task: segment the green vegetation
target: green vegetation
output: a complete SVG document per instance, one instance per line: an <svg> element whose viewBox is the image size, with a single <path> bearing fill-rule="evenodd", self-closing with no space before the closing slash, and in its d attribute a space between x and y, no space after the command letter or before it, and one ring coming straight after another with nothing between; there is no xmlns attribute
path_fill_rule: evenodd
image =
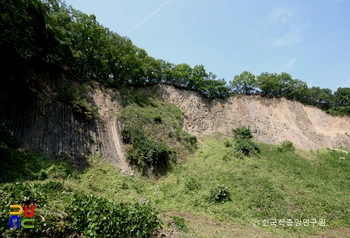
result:
<svg viewBox="0 0 350 238"><path fill-rule="evenodd" d="M190 135L182 130L181 111L174 105L157 99L157 95L153 93L148 94L139 90L133 90L131 94L126 93L125 104L120 113L119 117L120 121L123 126L121 133L123 141L127 144L126 149L127 158L131 164L137 167L144 175L149 170L153 171L156 175L163 174L174 164L184 159L189 152L193 151L196 146L197 141L196 137Z"/></svg>
<svg viewBox="0 0 350 238"><path fill-rule="evenodd" d="M260 153L260 149L258 145L253 141L252 140L253 136L250 128L248 127L239 127L232 130L232 131L234 135L235 145L234 153L237 158L243 158L244 156L255 155L259 154ZM229 142L225 141L225 146L228 147ZM227 160L227 158L224 159Z"/></svg>
<svg viewBox="0 0 350 238"><path fill-rule="evenodd" d="M228 188L223 184L218 184L217 186L213 187L210 191L210 198L209 198L211 202L222 202L230 199L230 193Z"/></svg>
<svg viewBox="0 0 350 238"><path fill-rule="evenodd" d="M293 152L295 151L295 147L292 142L287 140L288 141L283 141L278 147L278 151L281 152L289 152L287 151Z"/></svg>
<svg viewBox="0 0 350 238"><path fill-rule="evenodd" d="M150 205L145 205L125 203L118 203L110 201L92 194L72 193L69 189L65 189L62 183L58 182L50 181L44 184L34 183L19 183L11 185L5 185L0 190L1 204L0 233L2 237L10 236L13 237L35 237L46 236L61 237L76 236L82 234L87 237L94 237L98 236L109 237L149 237L156 234L161 224L156 214ZM33 229L17 229L11 230L8 228L9 222L9 209L11 204L18 204L23 206L23 204L35 204L34 216L35 220ZM25 219L22 213L19 219Z"/></svg>
<svg viewBox="0 0 350 238"><path fill-rule="evenodd" d="M177 230L180 231L186 231L184 232L188 231L188 228L186 224L186 220L184 218L177 216L173 216L172 218Z"/></svg>
<svg viewBox="0 0 350 238"><path fill-rule="evenodd" d="M45 72L49 69L57 74L64 69L80 81L96 80L107 86L118 87L140 86L162 83L189 90L193 90L208 98L225 98L233 94L259 94L274 97L285 97L289 99L316 106L334 115L350 115L350 88L339 88L332 94L332 90L316 87L308 87L306 83L298 79L293 79L286 71L279 74L264 72L257 76L247 71L235 76L227 85L224 79L218 79L215 74L206 70L203 65L190 66L184 63L176 65L160 59L155 59L148 55L146 51L133 45L130 39L121 36L98 23L94 15L88 15L67 5L62 0L30 0L10 1L0 0L0 6L2 10L0 30L0 61L3 66L3 74L5 78L10 78L2 88L2 93L15 92L20 93L17 85L22 85L25 89L37 82L33 80L28 83L27 77L39 72ZM65 100L87 119L92 117L93 112L88 104L75 97ZM19 71L12 71L15 67ZM61 67L61 70L53 70Z"/></svg>
<svg viewBox="0 0 350 238"><path fill-rule="evenodd" d="M98 115L97 109L83 99L83 95L87 93L86 87L79 85L79 86L71 84L65 84L58 92L57 96L57 100L63 102L72 107L73 111L81 116L85 119L89 120L94 119L96 119Z"/></svg>
<svg viewBox="0 0 350 238"><path fill-rule="evenodd" d="M136 237L135 233L126 233L132 230L154 232L161 228L159 218L163 221L163 229L167 229L167 224L175 224L179 231L185 226L189 229L181 230L184 235L199 237L209 237L252 236L258 232L260 236L299 236L306 237L313 234L324 234L338 227L344 227L344 231L339 236L348 234L350 206L348 195L350 191L350 155L345 152L330 150L320 150L316 152L302 151L303 157L298 149L293 153L280 153L277 146L258 143L260 150L259 157L246 157L239 159L232 154L233 147L225 147L225 141L233 140L225 136L218 134L212 137L198 139L198 150L184 164L176 166L164 176L155 181L136 176L132 177L120 174L112 165L100 157L91 158L95 161L88 169L73 176L50 176L46 179L16 184L1 184L1 236L9 235L16 236L49 236L53 234L57 237L83 233L87 237L91 237L95 234L114 234L108 232L126 232L121 234L135 234L124 237ZM9 203L24 204L26 200L28 204L34 202L39 206L35 209L36 229L21 229L12 231L8 229ZM263 220L273 219L325 219L326 227L317 225L308 227L284 226L271 227L262 225ZM123 230L117 230L115 225L129 219L130 226L123 226ZM148 202L144 205L134 203L142 199ZM252 222L259 221L260 225L254 228ZM230 158L225 161L221 159L225 154ZM150 237L144 234L139 237ZM87 213L90 220L86 221ZM150 221L149 225L143 222Z"/></svg>
<svg viewBox="0 0 350 238"><path fill-rule="evenodd" d="M195 91L207 98L225 98L234 94L258 94L271 97L283 97L316 106L334 115L350 115L350 88L339 88L334 93L329 89L307 86L305 82L293 78L287 73L261 73L258 77L247 71L237 76L227 85L223 79L217 79L214 73L206 71L203 65L174 64L148 56L146 51L133 45L130 39L121 36L100 25L94 15L87 15L58 0L0 0L1 17L0 32L0 62L4 81L0 90L0 196L1 200L0 221L0 235L15 237L56 237L83 236L153 237L164 228L160 219L166 220L170 218L177 228L188 235L217 237L248 236L255 232L269 236L305 236L340 227L349 227L350 201L350 156L347 151L322 150L311 152L296 150L293 144L287 141L278 146L254 142L250 128L237 128L233 130L234 139L218 134L210 138L197 138L182 131L181 112L175 105L159 100L155 92L144 93L136 88L161 83ZM77 171L68 163L57 163L32 152L20 149L11 130L11 123L4 118L10 118L13 108L24 108L30 105L46 79L58 88L56 99L72 107L74 111L87 120L98 118L97 111L85 99L86 87L80 86L95 80L105 86L121 88L123 104L119 117L122 127L121 135L126 145L127 160L144 174L157 175L157 180L136 176L123 176L110 164L96 154L88 168L83 171ZM8 230L9 204L35 204L35 229ZM325 219L327 227L313 226L252 227L253 222L273 219ZM61 76L70 77L62 84L54 79Z"/></svg>

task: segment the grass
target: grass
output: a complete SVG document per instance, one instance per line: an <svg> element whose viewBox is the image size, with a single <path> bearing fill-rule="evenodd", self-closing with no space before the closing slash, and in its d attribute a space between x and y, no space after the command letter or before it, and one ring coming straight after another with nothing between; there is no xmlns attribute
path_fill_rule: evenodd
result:
<svg viewBox="0 0 350 238"><path fill-rule="evenodd" d="M342 229L339 236L344 236L349 230L350 201L348 197L350 190L350 157L347 153L325 149L314 152L303 151L304 155L309 153L311 158L299 156L300 152L279 153L276 146L259 143L261 153L259 157L247 157L240 159L233 157L231 152L234 148L225 146L225 141L231 139L217 133L212 137L200 138L198 145L198 150L186 163L174 167L172 171L157 180L146 179L142 177L132 177L119 174L115 168L102 158L95 158L93 164L81 174L64 178L58 178L53 180L63 182L68 191L92 192L103 197L121 202L147 200L157 208L164 223L164 232L172 232L178 237L219 237L246 236L254 237L309 236L316 234L332 234L333 230ZM318 219L325 219L327 226L299 226L285 227L278 225L278 219L294 219ZM231 195L230 200L219 203L210 202L210 190L218 184L223 184L228 187ZM184 226L188 227L183 231L177 231L174 225L174 218ZM263 225L264 220L272 221L277 218L277 227ZM256 227L253 222L260 222Z"/></svg>

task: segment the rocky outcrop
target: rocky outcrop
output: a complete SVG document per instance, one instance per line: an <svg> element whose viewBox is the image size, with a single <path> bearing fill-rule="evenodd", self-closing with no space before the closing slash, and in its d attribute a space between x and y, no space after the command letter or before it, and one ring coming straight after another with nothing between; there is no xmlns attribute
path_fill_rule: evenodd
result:
<svg viewBox="0 0 350 238"><path fill-rule="evenodd" d="M95 155L97 152L102 154L106 159L119 168L121 172L131 174L132 172L125 160L119 130L118 122L116 117L119 107L117 103L113 103L109 95L113 93L107 90L103 93L100 87L96 84L97 89L91 91L85 95L85 100L98 109L100 115L100 119L87 120L77 113L69 106L56 100L56 93L58 88L62 88L65 82L65 78L57 78L54 80L48 80L41 89L35 90L34 97L25 103L25 107L17 105L15 102L9 119L12 121L12 129L15 136L23 149L27 149L32 150L49 158L61 161L68 161L77 169L85 169L88 165L87 160Z"/></svg>
<svg viewBox="0 0 350 238"><path fill-rule="evenodd" d="M350 117L333 117L316 108L282 98L269 98L258 96L245 96L211 100L202 98L199 94L165 85L157 85L150 88L156 89L161 98L177 105L183 113L183 129L196 136L206 136L218 131L231 137L233 128L241 126L250 126L256 140L268 143L277 144L285 140L291 140L297 147L307 150L313 150L323 147L336 148L342 146L350 149ZM83 168L87 166L87 158L94 155L98 150L108 160L115 165L124 173L131 174L132 172L125 159L120 133L120 127L117 117L121 104L120 93L115 89L107 89L95 84L86 99L91 104L98 109L100 118L89 121L83 119L72 110L72 108L63 103L58 102L52 94L54 88L59 86L56 80L54 85L48 86L24 109L14 106L10 118L13 122L13 132L23 148L37 151L45 156L59 160L70 160L78 168ZM150 87L144 89L148 91Z"/></svg>
<svg viewBox="0 0 350 238"><path fill-rule="evenodd" d="M254 134L255 140L267 143L277 144L285 140L290 140L298 147L307 150L313 150L324 147L335 148L342 146L350 149L350 117L334 117L326 113L315 107L307 106L295 101L291 101L284 98L270 98L259 96L247 96L233 97L226 99L217 99L211 100L202 98L199 94L191 91L181 90L165 85L160 85L156 88L163 99L177 105L183 113L183 126L186 131L197 136L203 136L210 135L217 131L230 136L232 135L232 129L241 126L250 126Z"/></svg>

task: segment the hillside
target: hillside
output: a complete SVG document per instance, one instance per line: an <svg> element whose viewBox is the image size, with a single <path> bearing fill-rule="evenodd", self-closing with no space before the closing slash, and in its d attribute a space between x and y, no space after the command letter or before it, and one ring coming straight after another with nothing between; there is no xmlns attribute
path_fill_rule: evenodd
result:
<svg viewBox="0 0 350 238"><path fill-rule="evenodd" d="M247 96L232 97L225 99L207 99L195 92L186 90L178 89L168 85L145 86L141 91L149 94L151 90L155 90L158 96L165 101L176 105L182 111L182 128L192 135L201 137L211 135L217 131L228 136L232 136L232 129L241 126L250 126L255 140L270 144L278 144L285 140L290 140L299 148L306 150L314 150L322 148L350 148L350 117L331 116L317 108L282 98L271 98L253 95ZM84 158L100 150L104 157L118 167L124 173L132 173L126 161L123 150L123 145L120 134L122 126L117 118L120 110L123 106L121 93L119 89L106 88L99 84L93 84L85 89L85 98L98 113L100 119L88 121L82 120L71 107L56 101L54 91L65 85L65 78L58 87L54 86L43 87L37 98L26 111L14 109L12 115L14 134L23 148L32 150L50 158L67 158L74 157L78 167L84 167Z"/></svg>
<svg viewBox="0 0 350 238"><path fill-rule="evenodd" d="M347 237L350 233L350 199L350 88L339 87L335 92L327 88L312 87L286 73L262 73L258 75L245 71L228 82L207 71L202 65L175 64L149 56L145 50L135 46L129 38L121 36L98 23L94 15L88 15L66 5L62 0L1 0L0 63L3 81L0 92L0 237L11 237L213 237ZM27 229L18 221L30 217L26 208L28 204L35 213L34 227ZM22 205L25 213L13 218L11 205ZM279 220L278 225L266 221ZM292 219L297 225L286 224Z"/></svg>
<svg viewBox="0 0 350 238"><path fill-rule="evenodd" d="M348 118L330 116L317 109L284 99L268 98L256 96L209 100L192 91L181 90L167 85L157 85L134 89L116 89L104 87L97 83L84 84L81 97L87 104L78 101L71 106L57 100L56 94L68 81L63 76L53 84L38 88L31 105L38 105L24 109L14 107L13 132L25 148L44 154L54 160L47 160L29 152L16 151L23 168L20 177L14 177L8 164L2 164L1 169L9 168L2 176L2 187L0 191L4 205L17 201L21 203L28 197L43 207L36 213L51 221L45 229L41 220L37 224L40 230L33 234L44 234L62 237L84 229L78 223L73 227L62 225L64 221L73 221L92 225L84 236L93 236L93 232L110 234L114 226L96 226L107 231L94 228L101 216L97 207L110 206L117 207L122 205L110 204L105 200L141 204L146 202L149 206L131 205L125 209L131 213L137 210L141 216L152 217L149 234L159 225L154 216L156 211L163 224L161 232L167 237L278 237L284 236L321 237L346 237L349 231L348 215L350 206L347 194L349 190L349 153L325 149L315 149L325 146L343 147L348 148L347 131L341 130L348 127ZM147 172L148 178L140 175L136 167L130 167L128 162L130 145L124 142L122 131L128 125L141 125L147 141L152 141L151 146L157 141L164 143L177 156L166 172L155 178ZM232 138L232 128L250 125L255 138L259 140L260 154L239 159L234 154L235 142ZM270 227L262 224L266 220L279 219L325 219L327 226L303 227ZM298 147L316 150L310 152L299 149L295 152L279 153L276 146L263 143L279 143L276 133L283 134L283 126L277 127L279 122L284 122L289 134L282 139L291 139ZM211 200L212 193L226 188L230 198L221 202ZM88 203L97 204L95 210L82 209L76 215L68 217L77 207ZM333 144L319 142L315 146L315 138L323 135L330 137ZM193 137L180 129L199 136L194 150L187 142ZM99 116L91 120L77 109L94 112ZM107 216L125 219L118 209ZM22 179L32 185L13 184ZM300 142L297 138L302 133L308 139ZM312 126L304 127L300 121L309 121ZM344 140L335 140L336 132L343 136ZM138 228L144 224L132 221L133 226ZM321 122L328 126L330 130L322 130ZM8 224L5 214L0 222ZM309 129L314 131L314 138L307 133ZM86 219L86 213L98 220ZM17 229L17 237L25 235ZM97 194L100 198L83 194ZM48 213L54 206L56 213ZM8 234L9 230L3 229L2 234ZM23 191L21 186L26 186L27 190ZM7 214L7 208L2 213Z"/></svg>

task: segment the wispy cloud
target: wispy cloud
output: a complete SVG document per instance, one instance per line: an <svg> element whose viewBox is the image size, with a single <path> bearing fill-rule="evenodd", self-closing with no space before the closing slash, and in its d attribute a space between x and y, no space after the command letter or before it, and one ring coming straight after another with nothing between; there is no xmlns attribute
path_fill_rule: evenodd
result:
<svg viewBox="0 0 350 238"><path fill-rule="evenodd" d="M272 46L277 47L290 46L298 43L302 41L304 33L307 28L312 23L308 20L306 21L299 18L301 17L295 16L293 8L284 7L273 10L266 20L266 26L272 30L273 29L274 34L278 35L272 41Z"/></svg>
<svg viewBox="0 0 350 238"><path fill-rule="evenodd" d="M280 8L275 10L268 16L267 23L269 25L276 22L281 22L282 24L289 20L289 19L293 17L293 10L290 8Z"/></svg>
<svg viewBox="0 0 350 238"><path fill-rule="evenodd" d="M273 41L273 46L275 47L290 46L298 43L302 41L303 39L303 35L307 27L311 25L311 23L312 22L308 21L301 25L299 24L290 24L290 25L287 31L280 37L274 40Z"/></svg>
<svg viewBox="0 0 350 238"><path fill-rule="evenodd" d="M287 69L290 69L292 67L296 60L295 58L291 58L287 64Z"/></svg>
<svg viewBox="0 0 350 238"><path fill-rule="evenodd" d="M142 21L137 24L132 28L124 34L123 35L125 36L130 33L130 32L134 30L145 22L152 18L152 16L153 16L159 12L162 8L164 6L170 2L172 0L169 0L165 2L157 9L146 18L142 20Z"/></svg>

